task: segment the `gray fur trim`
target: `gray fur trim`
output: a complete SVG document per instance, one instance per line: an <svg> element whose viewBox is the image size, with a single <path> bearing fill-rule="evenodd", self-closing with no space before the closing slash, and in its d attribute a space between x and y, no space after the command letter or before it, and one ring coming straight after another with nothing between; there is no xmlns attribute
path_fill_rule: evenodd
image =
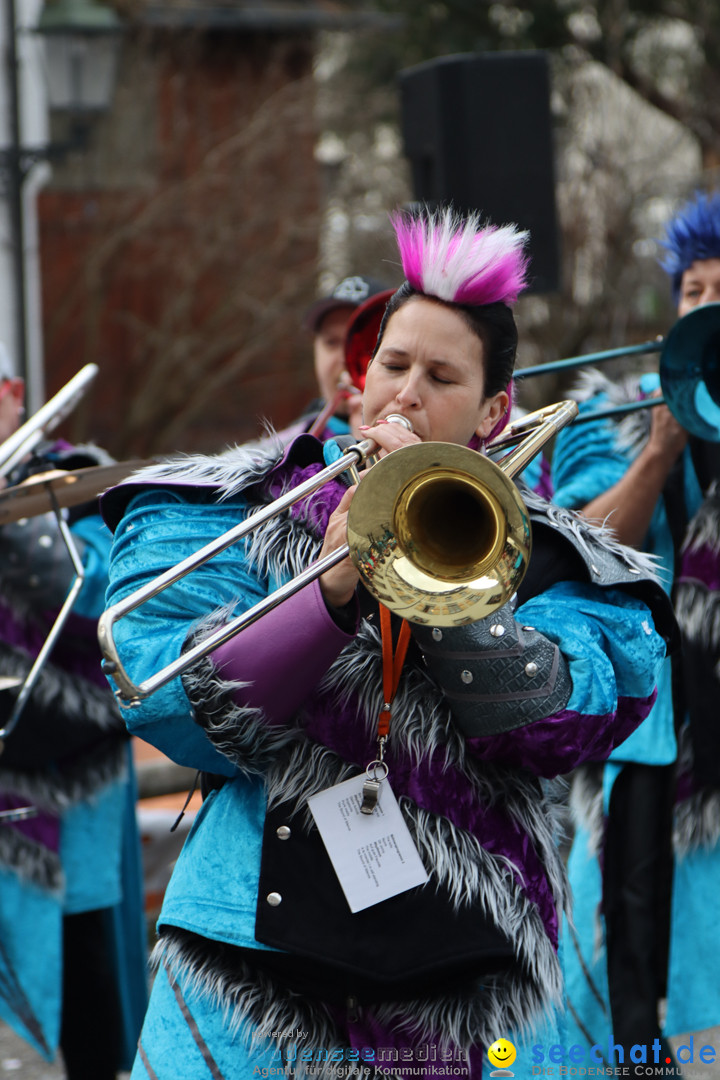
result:
<svg viewBox="0 0 720 1080"><path fill-rule="evenodd" d="M629 569L638 577L646 577L658 583L658 561L656 556L637 550L620 543L611 527L590 522L574 511L549 503L539 495L523 486L522 494L529 511L538 511L546 515L548 520L562 532L569 534L590 565L599 552L605 551L625 568Z"/></svg>
<svg viewBox="0 0 720 1080"><path fill-rule="evenodd" d="M65 766L62 771L45 769L37 773L5 770L0 767L0 789L9 790L50 812L60 814L81 801L92 800L95 795L110 784L127 776L127 743L124 738L118 740L108 749L103 749L102 754L89 755L76 766Z"/></svg>
<svg viewBox="0 0 720 1080"><path fill-rule="evenodd" d="M181 984L210 999L211 1007L222 1010L231 1037L239 1034L248 1045L259 1044L264 1032L277 1031L291 1033L276 1042L282 1054L295 1057L296 1076L310 1075L301 1059L302 1050L317 1047L344 1048L345 1037L323 1005L285 990L265 974L241 963L229 970L207 960L200 937L191 943L187 934L166 926L152 954L154 968L165 962ZM486 978L474 994L461 994L367 1007L386 1029L404 1029L419 1043L434 1043L465 1056L474 1045L490 1045L497 1037L497 1032L510 1030L527 1035L549 1005L560 1007L562 1000L562 977L557 957L545 936L545 946L532 959L531 981L519 969L507 976ZM337 1080L337 1064L313 1061L311 1074L325 1080ZM299 1040L297 1031L308 1032L306 1040Z"/></svg>
<svg viewBox="0 0 720 1080"><path fill-rule="evenodd" d="M675 596L675 612L678 623L685 638L690 642L703 644L710 650L717 650L720 645L720 593L708 590L701 582L685 579L677 584Z"/></svg>
<svg viewBox="0 0 720 1080"><path fill-rule="evenodd" d="M497 1037L496 1032L510 1030L527 1039L549 1009L561 1009L563 1002L563 981L559 960L545 936L532 959L531 969L514 970L499 976L485 978L474 993L465 997L460 994L378 1006L376 1013L379 1022L388 1027L405 1029L419 1042L429 1042L440 1031L443 1044L466 1053L475 1045L489 1046Z"/></svg>
<svg viewBox="0 0 720 1080"><path fill-rule="evenodd" d="M95 722L101 731L123 730L124 726L115 698L108 688L95 685L80 676L65 671L50 663L46 663L41 670L32 692L31 701L44 710L52 709L57 715L59 723L72 723L74 718L81 717L86 721ZM24 680L33 662L25 651L0 642L0 675L18 677Z"/></svg>
<svg viewBox="0 0 720 1080"><path fill-rule="evenodd" d="M392 742L401 746L410 759L417 762L435 756L468 775L476 788L479 799L489 805L501 797L518 822L531 829L534 846L551 865L557 858L554 839L546 816L541 812L531 824L526 819L525 804L541 800L536 787L530 792L512 771L484 763L480 766L466 754L465 740L454 724L442 691L424 668L408 666L404 672L394 701ZM357 635L332 664L319 689L321 693L331 694L341 707L355 701L358 721L365 725L369 748L375 744L375 720L383 703L382 684L382 649L379 631L371 622L363 621ZM199 668L185 677L199 721L208 729L217 727L227 741L228 757L239 766L249 742L246 729L252 724L254 734L262 714L257 710L236 708L235 720L216 725L218 695L231 694L235 686L219 678L216 671ZM304 737L298 729L264 728L260 732L262 763L281 747L302 741ZM278 800L287 801L293 798L291 773L285 764L279 765L277 761L268 779L269 789ZM271 544L263 550L261 572L274 556ZM556 892L561 904L564 893L561 874L556 874ZM276 524L280 544L284 546L284 529ZM306 798L309 791L305 782L301 790ZM340 760L336 759L335 769L341 770ZM304 769L293 774L308 776ZM331 780L332 765L325 778Z"/></svg>
<svg viewBox="0 0 720 1080"><path fill-rule="evenodd" d="M232 694L244 684L220 679L217 669L206 656L183 675L183 684L194 710L196 719L215 748L232 762L239 772L248 775L264 775L281 750L305 735L300 730L268 726L261 709L237 706Z"/></svg>
<svg viewBox="0 0 720 1080"><path fill-rule="evenodd" d="M358 774L360 765L345 761L330 750L305 738L294 746L289 754L281 760L276 760L268 771L266 778L266 792L269 809L287 802L293 815L300 815L308 829L312 826L314 820L306 800L312 796Z"/></svg>
<svg viewBox="0 0 720 1080"><path fill-rule="evenodd" d="M213 1008L221 1010L226 1020L231 1037L241 1039L251 1053L256 1047L259 1053L267 1052L267 1032L283 1032L280 1037L272 1040L273 1047L287 1059L292 1048L297 1049L300 1060L300 1050L319 1047L338 1048L343 1046L343 1036L323 1004L278 988L267 975L239 961L226 969L216 963L209 963L203 951L202 939L175 932L172 927L166 927L154 948L149 963L153 970L166 965L184 989L208 998ZM337 1080L336 1066L325 1062L318 1073L313 1067L313 1075L325 1080ZM304 1062L296 1060L296 1075L307 1075ZM300 1031L307 1032L307 1039L302 1043L295 1034Z"/></svg>
<svg viewBox="0 0 720 1080"><path fill-rule="evenodd" d="M597 856L601 851L604 833L604 821L602 775L602 766L591 764L578 767L573 773L571 781L569 801L572 816L590 835L588 849L591 854Z"/></svg>
<svg viewBox="0 0 720 1080"><path fill-rule="evenodd" d="M221 453L213 455L193 454L181 454L138 470L125 480L125 485L140 481L149 486L177 483L187 486L212 486L220 488L220 500L230 498L245 488L264 479L268 471L281 460L284 450L281 444L273 440L266 443L230 447Z"/></svg>
<svg viewBox="0 0 720 1080"><path fill-rule="evenodd" d="M10 826L2 826L0 830L0 864L6 869L10 869L22 880L31 883L46 892L61 896L65 886L64 876L59 855L38 844Z"/></svg>
<svg viewBox="0 0 720 1080"><path fill-rule="evenodd" d="M683 545L683 551L694 551L706 546L717 557L720 553L720 487L717 481L713 481L701 506L689 523Z"/></svg>
<svg viewBox="0 0 720 1080"><path fill-rule="evenodd" d="M79 756L77 760L64 762L62 769L44 769L37 772L5 769L0 755L0 788L12 791L54 813L60 813L76 803L89 798L113 781L127 774L127 743L124 726L114 697L110 691L46 662L41 671L31 696L28 708L35 706L57 717L57 723L71 726L79 721L95 723L101 733L117 731L118 738L111 746ZM26 652L1 643L0 648L0 675L25 679L31 663ZM22 715L18 723L23 724Z"/></svg>
<svg viewBox="0 0 720 1080"><path fill-rule="evenodd" d="M702 849L709 851L717 847L720 837L720 791L708 788L695 793L689 798L677 804L675 809L673 833L673 842L676 855L680 858L692 852Z"/></svg>
<svg viewBox="0 0 720 1080"><path fill-rule="evenodd" d="M393 704L393 742L400 741L405 751L414 762L438 755L462 770L466 764L466 748L464 739L453 723L447 705L441 691L427 670L406 665ZM373 623L363 620L355 638L340 654L327 673L320 687L321 692L331 693L340 707L355 701L357 708L358 722L364 724L369 746L374 746L376 720L384 701L382 686L382 644L379 630Z"/></svg>

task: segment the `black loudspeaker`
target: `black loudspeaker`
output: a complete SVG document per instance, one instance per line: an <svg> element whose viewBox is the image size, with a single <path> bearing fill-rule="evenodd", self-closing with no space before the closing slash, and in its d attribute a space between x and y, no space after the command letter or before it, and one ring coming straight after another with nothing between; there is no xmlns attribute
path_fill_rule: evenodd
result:
<svg viewBox="0 0 720 1080"><path fill-rule="evenodd" d="M451 203L460 211L478 210L496 225L512 223L530 231L530 292L540 293L558 290L560 281L558 228L555 197L549 68L545 53L530 52L463 54L431 60L400 72L402 127L405 152L411 163L415 199L430 204Z"/></svg>

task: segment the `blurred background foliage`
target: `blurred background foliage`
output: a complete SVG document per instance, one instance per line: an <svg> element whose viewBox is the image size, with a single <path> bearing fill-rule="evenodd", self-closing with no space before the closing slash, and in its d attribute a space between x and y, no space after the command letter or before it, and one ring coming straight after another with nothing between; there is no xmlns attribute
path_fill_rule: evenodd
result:
<svg viewBox="0 0 720 1080"><path fill-rule="evenodd" d="M377 271L377 260L386 258L386 209L413 197L400 131L398 73L426 60L456 54L545 49L551 61L556 188L562 258L562 283L558 293L522 298L516 310L521 333L520 363L525 365L651 338L668 330L674 316L665 274L657 268L663 225L678 202L700 186L714 186L720 157L720 6L710 0L602 0L533 0L529 3L452 0L419 4L411 0L375 0L374 6L391 20L387 27L357 35L327 35L317 61L319 136L317 155L324 167L326 200L321 281L324 286L354 265ZM528 381L523 392L527 407L536 407L562 393L574 377L566 374ZM483 140L483 113L494 104L477 102L477 139ZM621 370L626 361L612 362Z"/></svg>

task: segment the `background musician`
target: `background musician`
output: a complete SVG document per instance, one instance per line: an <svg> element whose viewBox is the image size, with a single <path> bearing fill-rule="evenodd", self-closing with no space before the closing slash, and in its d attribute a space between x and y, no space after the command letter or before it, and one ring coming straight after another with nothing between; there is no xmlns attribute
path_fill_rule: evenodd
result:
<svg viewBox="0 0 720 1080"><path fill-rule="evenodd" d="M157 971L132 1080L244 1078L267 1068L332 1078L341 1070L382 1067L397 1075L435 1075L440 1052L464 1075L481 1077L485 1047L512 1030L556 1028L563 990L556 938L567 887L540 778L553 778L587 757L608 753L648 713L665 647L665 598L646 575L647 562L624 548L610 549L587 527L529 494L534 556L517 596L487 617L461 627L410 626L384 613L347 558L126 713L129 727L178 761L223 777L204 803L174 870L158 925ZM511 226L498 229L442 212L394 221L407 280L389 302L363 392L364 432L395 463L436 440L476 449L505 419L518 336L510 307L525 281L524 235ZM301 435L287 448L234 448L219 456L178 459L144 472L103 497L103 513L115 531L108 602L113 603L319 469L336 446ZM153 674L234 612L241 612L310 562L342 545L356 489L337 479L244 542L228 548L117 623L120 656L134 678ZM343 782L360 785L387 722L387 782L399 801L400 821L428 879L352 913L305 801ZM347 886L362 889L364 873Z"/></svg>
<svg viewBox="0 0 720 1080"><path fill-rule="evenodd" d="M279 434L284 442L303 432L311 430L321 439L348 433L348 398L356 392L348 374L345 361L345 339L349 322L358 308L371 298L381 293L390 295L386 285L377 279L353 274L341 280L329 294L317 300L307 311L304 322L305 328L312 336L314 368L319 394L299 419Z"/></svg>
<svg viewBox="0 0 720 1080"><path fill-rule="evenodd" d="M85 568L86 577L64 628L0 754L0 808L31 804L37 812L31 819L0 825L0 1016L50 1061L60 1046L69 1080L112 1080L131 1056L146 1003L144 922L138 840L134 814L135 790L127 735L100 668L95 622L103 606L110 538L93 501L63 511ZM0 674L21 684L43 644L72 583L75 571L48 500L48 513L0 525ZM42 443L3 479L7 487L49 470L72 470L108 462L108 456L94 447L75 447L60 441ZM14 375L5 349L0 354L0 442L9 438L19 427L24 400L24 383ZM4 729L12 711L18 689L0 689L0 713Z"/></svg>
<svg viewBox="0 0 720 1080"><path fill-rule="evenodd" d="M650 1042L659 1031L658 1008L667 995L666 1033L672 1035L710 1027L720 1022L720 1003L714 958L716 935L714 911L720 886L717 713L720 630L718 607L720 515L717 496L718 446L688 435L666 406L656 406L622 419L586 424L559 434L552 463L556 502L581 509L586 517L605 521L621 541L649 551L658 559L665 588L672 593L683 635L682 655L667 663L654 709L635 734L613 753L606 768L585 769L575 778L573 800L577 833L570 860L577 933L566 948L569 996L577 1026L572 1038L604 1042L609 1034L625 1045ZM720 301L720 194L697 193L669 222L664 240L665 260L679 317L706 303ZM585 409L620 404L659 392L659 377L651 373L614 383L595 370L584 381ZM674 797L675 874L673 886L671 839Z"/></svg>

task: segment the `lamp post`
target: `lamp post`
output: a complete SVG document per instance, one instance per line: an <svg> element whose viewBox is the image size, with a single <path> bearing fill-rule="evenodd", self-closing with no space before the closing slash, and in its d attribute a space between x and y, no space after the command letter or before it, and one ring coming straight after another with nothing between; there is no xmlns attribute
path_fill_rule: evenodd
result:
<svg viewBox="0 0 720 1080"><path fill-rule="evenodd" d="M92 121L109 108L113 93L120 40L123 24L114 11L96 0L47 0L33 32L44 36L47 103L50 110L66 113L69 122L68 137L65 141L33 146L24 144L21 121L22 105L16 0L5 0L5 25L8 126L8 143L0 151L0 170L9 223L14 301L15 362L20 376L28 378L28 338L25 210L23 189L29 173L39 162L57 160L70 151L85 148Z"/></svg>

